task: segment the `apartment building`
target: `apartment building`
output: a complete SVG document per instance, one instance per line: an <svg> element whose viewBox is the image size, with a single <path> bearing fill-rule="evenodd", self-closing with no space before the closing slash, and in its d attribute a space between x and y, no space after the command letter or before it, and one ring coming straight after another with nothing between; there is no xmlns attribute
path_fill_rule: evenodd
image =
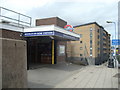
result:
<svg viewBox="0 0 120 90"><path fill-rule="evenodd" d="M81 37L82 38L78 41L73 41L67 42L67 48L68 46L67 55L67 59L73 61L78 61L82 63L91 64L95 64L97 65L102 63L108 60L110 52L110 34L108 34L108 32L101 26L97 23L96 22L92 22L92 23L83 24L83 25L74 26L74 32L80 35Z"/></svg>
<svg viewBox="0 0 120 90"><path fill-rule="evenodd" d="M101 49L103 47L103 54L101 51L101 56L102 54L101 59L102 61L103 59L103 62L109 58L110 52L110 47L111 49L110 42L110 34L108 34L108 32L104 30L103 31L103 46L101 46Z"/></svg>

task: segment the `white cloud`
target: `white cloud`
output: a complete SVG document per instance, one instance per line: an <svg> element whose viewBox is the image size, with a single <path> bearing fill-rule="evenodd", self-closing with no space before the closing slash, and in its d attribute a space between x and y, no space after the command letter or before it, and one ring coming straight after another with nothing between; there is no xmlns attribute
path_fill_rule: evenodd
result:
<svg viewBox="0 0 120 90"><path fill-rule="evenodd" d="M24 11L28 11L32 9L33 8L38 8L42 7L48 3L50 3L54 1L55 0L1 0L0 2L0 6L4 7L17 11L24 13L26 12Z"/></svg>
<svg viewBox="0 0 120 90"><path fill-rule="evenodd" d="M108 29L108 32L114 35L114 26L112 24L108 24L104 21L109 20L116 21L117 24L117 13L118 9L117 8L117 4L119 0L0 0L0 6L2 6L15 11L31 16L33 19L40 18L56 16L58 16L63 19L67 21L68 21L68 23L73 25L77 25L85 23L93 22L95 21L99 23L100 25L104 26L107 31Z"/></svg>
<svg viewBox="0 0 120 90"><path fill-rule="evenodd" d="M87 3L101 3L101 2L105 3L109 3L118 2L120 0L56 0L56 2L74 2Z"/></svg>

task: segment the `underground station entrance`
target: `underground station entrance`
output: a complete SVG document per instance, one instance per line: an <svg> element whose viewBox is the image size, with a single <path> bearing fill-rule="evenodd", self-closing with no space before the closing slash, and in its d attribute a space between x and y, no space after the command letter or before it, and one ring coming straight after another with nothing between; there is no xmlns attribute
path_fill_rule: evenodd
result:
<svg viewBox="0 0 120 90"><path fill-rule="evenodd" d="M47 36L43 37L35 37L27 38L27 49L28 63L30 64L34 64L32 63L37 64L51 64L52 62L52 43L55 43L49 38L51 37L45 37ZM54 63L56 63L55 61Z"/></svg>
<svg viewBox="0 0 120 90"><path fill-rule="evenodd" d="M27 42L27 69L30 69L35 66L39 66L45 64L56 64L60 62L65 61L66 57L66 46L67 42L65 41L75 41L80 39L80 36L79 35L69 31L66 31L65 29L58 27L54 25L46 25L43 27L44 26L40 27L40 26L38 27L25 29L25 32L23 34Z"/></svg>

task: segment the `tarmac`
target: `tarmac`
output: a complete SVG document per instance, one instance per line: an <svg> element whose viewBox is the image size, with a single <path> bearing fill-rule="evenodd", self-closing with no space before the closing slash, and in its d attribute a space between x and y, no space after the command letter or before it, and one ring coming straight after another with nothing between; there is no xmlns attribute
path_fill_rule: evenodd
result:
<svg viewBox="0 0 120 90"><path fill-rule="evenodd" d="M64 64L48 65L40 68L29 70L28 71L28 87L31 88L118 88L118 77L120 77L119 73L117 68L109 68L108 69L107 64L105 64L97 66L94 65L86 66L77 65L65 63Z"/></svg>

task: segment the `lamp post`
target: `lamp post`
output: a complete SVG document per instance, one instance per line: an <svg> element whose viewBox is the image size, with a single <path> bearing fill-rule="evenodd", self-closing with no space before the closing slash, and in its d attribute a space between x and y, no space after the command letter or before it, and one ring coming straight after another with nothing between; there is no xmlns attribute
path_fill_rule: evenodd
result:
<svg viewBox="0 0 120 90"><path fill-rule="evenodd" d="M108 23L113 23L115 26L115 40L116 38L116 23L111 21L105 21Z"/></svg>
<svg viewBox="0 0 120 90"><path fill-rule="evenodd" d="M113 23L114 24L115 34L115 41L116 39L116 23L112 21L105 21L108 23ZM116 58L116 44L115 46L114 52L115 56L115 60Z"/></svg>

